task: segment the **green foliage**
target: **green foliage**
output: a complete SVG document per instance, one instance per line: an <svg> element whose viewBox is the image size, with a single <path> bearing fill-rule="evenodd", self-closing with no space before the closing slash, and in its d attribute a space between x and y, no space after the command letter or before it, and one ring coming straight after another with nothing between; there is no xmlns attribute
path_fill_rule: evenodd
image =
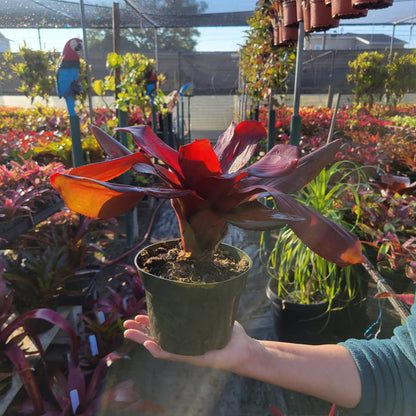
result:
<svg viewBox="0 0 416 416"><path fill-rule="evenodd" d="M248 21L250 28L247 32L248 37L244 45L240 50L240 66L242 79L245 84L245 91L251 99L257 102L265 99L275 92L284 93L286 88L285 83L288 74L294 66L296 56L294 47L281 48L273 45L273 32L272 21L268 9L264 5L255 9L254 16Z"/></svg>
<svg viewBox="0 0 416 416"><path fill-rule="evenodd" d="M390 105L395 106L403 97L406 92L412 91L416 91L416 52L412 54L399 56L395 53L391 63L387 65L388 75L386 86L386 95Z"/></svg>
<svg viewBox="0 0 416 416"><path fill-rule="evenodd" d="M31 150L34 157L42 156L44 159L49 157L53 159L57 159L63 163L67 167L73 166L72 155L72 141L71 137L67 135L65 135L53 141L46 143L41 146L34 146ZM104 159L103 151L94 138L90 136L87 136L82 139L82 147L84 158L87 162L99 161Z"/></svg>
<svg viewBox="0 0 416 416"><path fill-rule="evenodd" d="M388 74L388 70L386 66L387 62L385 55L375 51L373 52L365 52L357 56L356 59L348 64L351 72L347 77L348 81L355 84L353 91L356 104L361 103L372 107L376 100L381 100L385 92L385 85Z"/></svg>
<svg viewBox="0 0 416 416"><path fill-rule="evenodd" d="M146 87L150 77L154 71L155 61L143 55L139 54L128 53L124 55L119 55L115 53L110 53L107 57L107 67L111 70L110 75L106 76L104 80L95 80L92 86L95 92L103 98L107 91L114 92L116 88L115 73L116 69L120 70L120 84L117 86L119 90L116 102L116 108L123 111L127 111L133 106L139 107L147 118L151 113L151 97L147 94ZM154 103L159 111L163 111L164 95L160 89L157 89L154 99ZM162 82L165 76L158 74L158 82Z"/></svg>
<svg viewBox="0 0 416 416"><path fill-rule="evenodd" d="M395 115L395 116L388 118L396 125L405 128L416 129L416 119L414 116L404 115L406 116L399 115Z"/></svg>
<svg viewBox="0 0 416 416"><path fill-rule="evenodd" d="M277 295L296 302L309 304L317 301L328 300L331 305L335 295L341 292L345 299L353 299L357 294L360 284L352 277L353 266L341 268L317 255L300 240L290 228L286 227L277 232L275 244L267 260L267 269L269 274L277 280ZM351 205L359 206L359 189L366 180L365 175L355 163L347 161L339 161L327 169L322 170L320 174L302 190L295 195L296 199L333 221L352 231L355 226L350 225L351 221L347 222L345 218L351 211ZM356 224L360 214L356 209L356 217L352 222Z"/></svg>
<svg viewBox="0 0 416 416"><path fill-rule="evenodd" d="M363 104L372 107L376 100L380 100L385 96L389 105L393 107L397 105L403 97L406 92L416 91L416 54L402 55L394 54L392 61L389 64L387 55L377 52L365 52L357 56L354 61L348 63L351 71L347 77L348 81L354 83L355 87L353 91L356 105Z"/></svg>
<svg viewBox="0 0 416 416"><path fill-rule="evenodd" d="M4 69L7 68L20 78L21 84L18 90L26 96L31 98L32 104L36 96L47 100L55 89L55 65L57 56L56 52L46 52L39 50L32 50L24 46L19 49L19 59L9 50L3 54L4 62ZM0 78L4 83L8 78L3 70Z"/></svg>

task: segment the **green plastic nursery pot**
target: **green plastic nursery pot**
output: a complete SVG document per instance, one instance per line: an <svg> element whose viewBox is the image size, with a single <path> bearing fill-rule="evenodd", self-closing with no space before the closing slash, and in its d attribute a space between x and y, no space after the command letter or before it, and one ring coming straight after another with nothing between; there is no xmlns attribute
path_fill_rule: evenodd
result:
<svg viewBox="0 0 416 416"><path fill-rule="evenodd" d="M151 334L164 350L183 355L200 355L210 350L223 348L228 342L230 338L238 307L240 296L244 289L252 262L248 255L241 250L226 244L221 244L220 249L229 256L238 259L246 258L250 267L244 272L228 280L216 283L187 283L170 280L146 272L139 267L137 260L140 255L140 251L136 256L135 263L146 292L146 299L149 317ZM152 244L144 250L150 251L162 244L176 245L177 240Z"/></svg>

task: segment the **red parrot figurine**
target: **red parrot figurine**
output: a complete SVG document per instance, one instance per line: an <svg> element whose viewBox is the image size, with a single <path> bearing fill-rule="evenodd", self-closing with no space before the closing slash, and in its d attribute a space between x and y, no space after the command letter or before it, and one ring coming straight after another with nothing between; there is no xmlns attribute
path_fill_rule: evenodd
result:
<svg viewBox="0 0 416 416"><path fill-rule="evenodd" d="M57 65L56 78L56 87L59 98L65 98L69 114L72 115L76 115L74 97L80 93L82 89L81 85L79 82L80 54L82 50L83 46L82 40L78 38L72 38L66 43Z"/></svg>

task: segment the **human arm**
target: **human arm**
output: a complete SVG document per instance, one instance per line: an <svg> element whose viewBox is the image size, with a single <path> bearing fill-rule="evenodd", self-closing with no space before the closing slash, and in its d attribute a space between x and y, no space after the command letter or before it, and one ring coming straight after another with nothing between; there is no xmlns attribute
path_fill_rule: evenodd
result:
<svg viewBox="0 0 416 416"><path fill-rule="evenodd" d="M360 400L361 394L360 376L352 356L345 347L338 345L330 345L314 346L255 340L247 335L241 325L235 324L231 340L226 347L220 350L211 351L199 357L175 355L162 350L151 337L148 330L148 320L146 316L141 315L132 320L125 321L125 337L141 344L156 358L185 362L194 365L230 371L239 375L259 380L285 388L312 395L345 407L355 407Z"/></svg>
<svg viewBox="0 0 416 416"><path fill-rule="evenodd" d="M351 339L341 344L349 350L357 365L362 382L362 399L356 409L361 414L373 414L378 416L391 415L403 415L416 416L416 397L414 393L416 389L416 305L411 308L412 313L408 318L406 324L398 327L394 331L394 337L387 339L373 339L369 341Z"/></svg>

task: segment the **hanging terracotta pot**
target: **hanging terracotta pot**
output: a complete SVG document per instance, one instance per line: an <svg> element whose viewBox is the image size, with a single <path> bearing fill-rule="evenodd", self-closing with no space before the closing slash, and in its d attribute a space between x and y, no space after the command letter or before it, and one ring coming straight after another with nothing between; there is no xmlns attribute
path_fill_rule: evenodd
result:
<svg viewBox="0 0 416 416"><path fill-rule="evenodd" d="M386 8L392 6L393 2L393 0L352 0L352 4L353 8L358 9L379 9Z"/></svg>
<svg viewBox="0 0 416 416"><path fill-rule="evenodd" d="M337 27L339 24L339 20L333 19L331 15L331 9L325 5L325 0L311 0L310 7L310 23L312 31L324 31L330 28Z"/></svg>
<svg viewBox="0 0 416 416"><path fill-rule="evenodd" d="M281 36L280 40L281 44L285 45L289 45L294 43L297 41L298 37L298 31L297 27L288 27L283 25L285 24L281 24Z"/></svg>
<svg viewBox="0 0 416 416"><path fill-rule="evenodd" d="M280 41L279 32L279 26L276 24L274 24L273 27L273 44L274 46L278 46Z"/></svg>
<svg viewBox="0 0 416 416"><path fill-rule="evenodd" d="M358 18L363 17L367 15L367 9L357 9L352 7L351 0L332 0L331 5L331 11L333 19L347 19Z"/></svg>
<svg viewBox="0 0 416 416"><path fill-rule="evenodd" d="M304 25L304 29L305 33L309 33L312 32L311 23L310 4L309 0L303 0L302 3L302 10Z"/></svg>
<svg viewBox="0 0 416 416"><path fill-rule="evenodd" d="M297 20L298 22L303 21L303 13L302 0L296 0L296 8Z"/></svg>
<svg viewBox="0 0 416 416"><path fill-rule="evenodd" d="M298 26L296 0L285 0L283 3L283 22L284 26L289 27Z"/></svg>

